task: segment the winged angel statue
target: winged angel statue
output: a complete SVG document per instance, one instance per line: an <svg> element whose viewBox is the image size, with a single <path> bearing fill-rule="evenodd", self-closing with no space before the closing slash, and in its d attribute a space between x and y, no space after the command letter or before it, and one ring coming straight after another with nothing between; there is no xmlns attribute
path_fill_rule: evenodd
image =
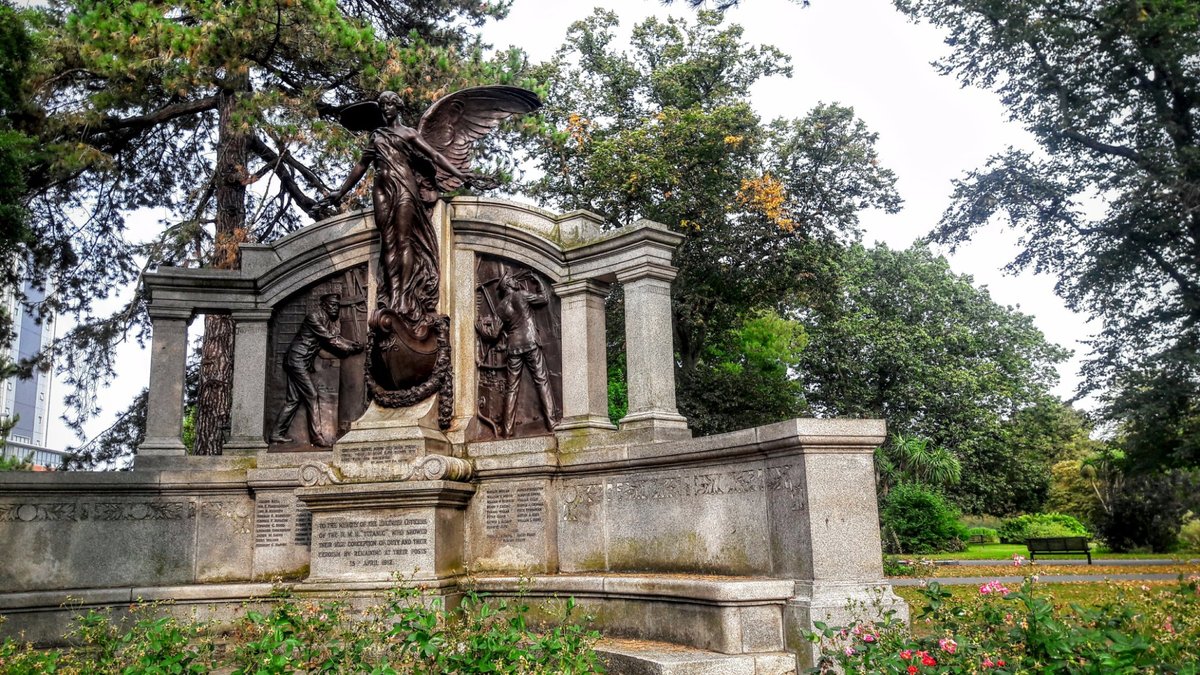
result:
<svg viewBox="0 0 1200 675"><path fill-rule="evenodd" d="M373 165L372 199L375 224L381 235L379 305L370 318L368 389L376 402L387 407L409 406L440 392L439 421L446 428L452 414L448 318L437 313L440 278L436 234L431 215L439 194L466 185L488 190L497 186L494 178L470 170L470 161L475 142L495 129L507 117L533 112L542 105L535 93L512 86L482 86L461 90L439 99L425 111L415 129L404 125L399 115L402 99L394 92L383 92L376 101L357 103L342 110L342 124L353 131L371 131L368 147L341 186L322 200L322 206L336 206Z"/></svg>

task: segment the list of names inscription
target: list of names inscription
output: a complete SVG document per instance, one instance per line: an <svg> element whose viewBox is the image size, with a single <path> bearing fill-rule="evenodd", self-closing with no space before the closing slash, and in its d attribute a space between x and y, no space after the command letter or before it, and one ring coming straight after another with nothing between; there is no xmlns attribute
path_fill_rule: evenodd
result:
<svg viewBox="0 0 1200 675"><path fill-rule="evenodd" d="M545 497L543 485L521 485L512 487L494 487L487 490L485 498L485 532L488 537L506 544L520 543L538 537L543 531Z"/></svg>

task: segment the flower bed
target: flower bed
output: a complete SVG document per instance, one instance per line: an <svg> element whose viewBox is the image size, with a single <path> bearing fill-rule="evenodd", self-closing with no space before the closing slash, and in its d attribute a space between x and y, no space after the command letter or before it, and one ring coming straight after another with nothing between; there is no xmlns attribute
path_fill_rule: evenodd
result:
<svg viewBox="0 0 1200 675"><path fill-rule="evenodd" d="M1172 584L1108 584L1111 592L1090 605L1057 601L1053 591L1028 576L1018 589L995 581L952 594L935 581L919 591L921 601L913 604L913 628L890 619L859 622L845 628L822 625L808 637L822 648L822 660L815 672L833 672L836 666L848 673L1066 673L1200 673L1200 576L1190 576Z"/></svg>

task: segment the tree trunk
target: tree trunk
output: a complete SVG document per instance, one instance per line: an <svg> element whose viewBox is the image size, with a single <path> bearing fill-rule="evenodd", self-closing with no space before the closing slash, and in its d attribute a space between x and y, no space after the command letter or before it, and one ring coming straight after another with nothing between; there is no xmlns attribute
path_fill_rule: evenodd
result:
<svg viewBox="0 0 1200 675"><path fill-rule="evenodd" d="M237 129L232 120L239 92L249 90L248 79L244 78L219 94L219 128L214 194L216 203L214 248L210 265L219 269L238 269L240 244L247 240L246 217L247 137ZM206 315L203 341L196 415L194 455L221 455L226 430L229 426L234 360L234 327L232 318L226 315Z"/></svg>

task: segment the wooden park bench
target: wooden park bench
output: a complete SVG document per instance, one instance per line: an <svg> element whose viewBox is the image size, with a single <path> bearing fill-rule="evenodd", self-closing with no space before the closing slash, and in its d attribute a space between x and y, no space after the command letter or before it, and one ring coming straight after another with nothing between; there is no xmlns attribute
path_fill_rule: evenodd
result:
<svg viewBox="0 0 1200 675"><path fill-rule="evenodd" d="M1086 554L1089 566L1092 561L1088 537L1044 537L1042 538L1030 538L1026 540L1026 545L1029 552L1031 561L1035 560L1038 553L1047 554Z"/></svg>

